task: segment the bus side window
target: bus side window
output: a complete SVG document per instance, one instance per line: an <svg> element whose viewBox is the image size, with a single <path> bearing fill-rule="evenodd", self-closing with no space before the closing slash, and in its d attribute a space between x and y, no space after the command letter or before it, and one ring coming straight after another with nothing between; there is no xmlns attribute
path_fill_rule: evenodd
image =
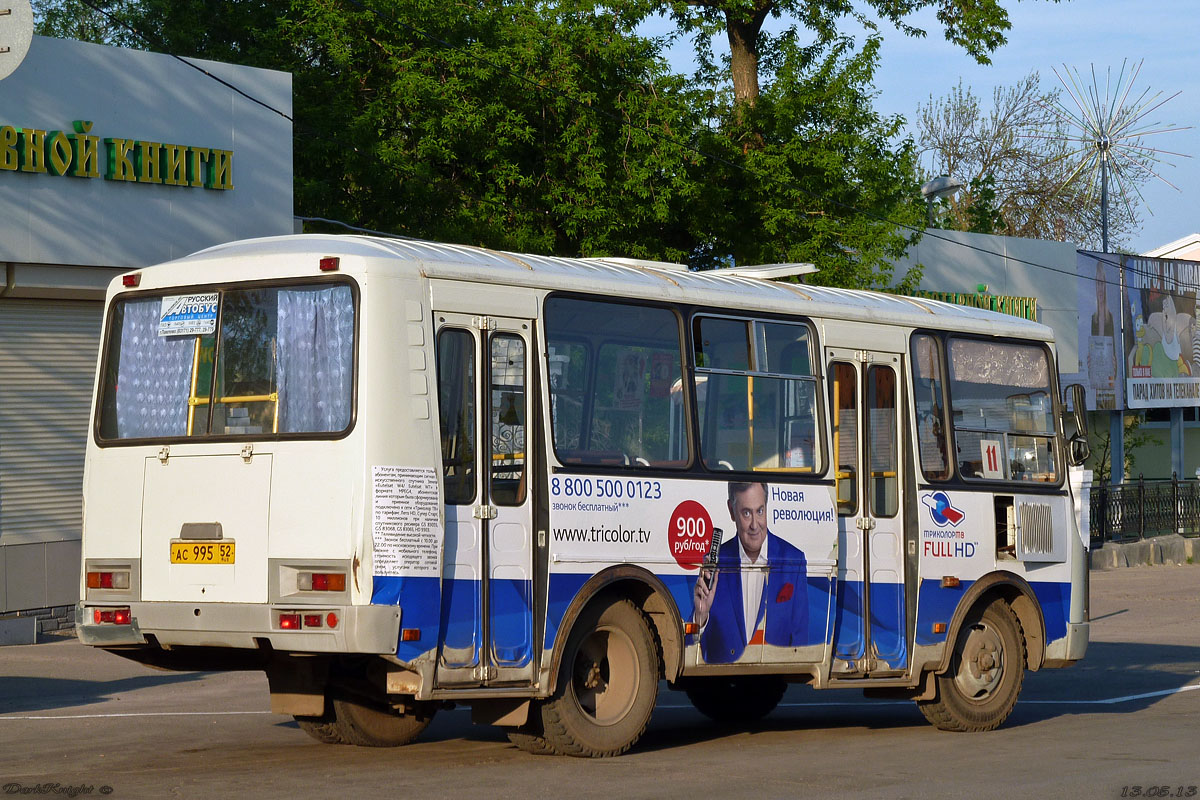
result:
<svg viewBox="0 0 1200 800"><path fill-rule="evenodd" d="M947 480L950 476L950 465L948 457L947 434L944 393L945 380L943 363L938 342L934 337L927 335L915 335L912 341L914 394L917 422L917 437L919 457L922 472L927 480Z"/></svg>
<svg viewBox="0 0 1200 800"><path fill-rule="evenodd" d="M706 467L714 470L813 473L819 470L816 394L817 384L811 368L811 336L809 326L799 323L697 316L692 325L696 380L697 413L700 419L701 451Z"/></svg>
<svg viewBox="0 0 1200 800"><path fill-rule="evenodd" d="M682 397L673 396L673 386L681 385L683 373L678 315L670 308L658 306L553 296L545 302L547 349L553 442L557 458L564 464L614 467L679 469L687 466L690 450L681 421Z"/></svg>
<svg viewBox="0 0 1200 800"><path fill-rule="evenodd" d="M526 484L525 362L525 344L519 336L505 333L492 335L491 342L491 496L496 505L515 506L524 503Z"/></svg>
<svg viewBox="0 0 1200 800"><path fill-rule="evenodd" d="M857 510L858 442L858 395L855 368L850 364L835 362L830 364L831 394L830 410L833 428L836 495L839 515L847 516L856 514Z"/></svg>
<svg viewBox="0 0 1200 800"><path fill-rule="evenodd" d="M474 341L471 333L462 329L445 328L438 335L438 393L445 499L446 505L465 505L474 502L476 491L475 456L476 448L476 387Z"/></svg>

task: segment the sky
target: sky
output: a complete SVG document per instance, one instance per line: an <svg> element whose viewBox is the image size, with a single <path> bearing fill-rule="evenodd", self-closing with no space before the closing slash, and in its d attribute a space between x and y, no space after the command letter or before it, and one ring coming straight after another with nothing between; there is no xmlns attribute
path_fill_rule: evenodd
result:
<svg viewBox="0 0 1200 800"><path fill-rule="evenodd" d="M1090 79L1093 65L1104 93L1104 75L1110 67L1115 80L1123 61L1145 61L1134 85L1134 95L1149 87L1150 94L1179 95L1145 119L1193 129L1152 137L1154 145L1192 157L1168 157L1156 170L1180 191L1152 178L1143 188L1142 229L1127 245L1139 254L1200 231L1200 44L1197 40L1200 6L1195 0L1078 0L1055 3L1044 0L1003 0L1012 24L1007 43L992 55L992 65L980 66L961 49L946 41L932 12L914 16L913 23L929 32L924 39L909 38L885 23L881 27L884 42L875 78L877 111L915 119L917 107L948 94L960 80L980 98L983 109L990 108L993 91L997 86L1011 86L1033 70L1039 71L1043 88L1062 87L1052 70L1066 77L1065 65ZM679 43L670 56L676 69L689 71L690 43Z"/></svg>

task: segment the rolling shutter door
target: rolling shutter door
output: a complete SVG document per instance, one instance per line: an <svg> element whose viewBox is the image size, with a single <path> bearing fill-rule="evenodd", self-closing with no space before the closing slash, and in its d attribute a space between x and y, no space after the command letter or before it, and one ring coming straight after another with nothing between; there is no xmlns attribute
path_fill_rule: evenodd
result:
<svg viewBox="0 0 1200 800"><path fill-rule="evenodd" d="M81 537L81 492L85 445L89 429L90 398L99 340L102 303L28 300L0 301L0 543L9 544L57 541Z"/></svg>

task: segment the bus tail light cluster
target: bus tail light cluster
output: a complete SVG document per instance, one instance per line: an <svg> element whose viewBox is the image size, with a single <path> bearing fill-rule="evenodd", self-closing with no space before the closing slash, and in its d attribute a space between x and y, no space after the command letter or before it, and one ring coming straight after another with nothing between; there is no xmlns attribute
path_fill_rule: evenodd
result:
<svg viewBox="0 0 1200 800"><path fill-rule="evenodd" d="M337 572L300 572L297 576L297 588L301 591L315 591L344 592L346 587L346 574Z"/></svg>
<svg viewBox="0 0 1200 800"><path fill-rule="evenodd" d="M101 571L88 571L86 575L86 584L88 589L126 590L130 588L130 570L103 570Z"/></svg>
<svg viewBox="0 0 1200 800"><path fill-rule="evenodd" d="M93 618L95 625L103 624L130 625L132 621L131 609L125 606L120 608L93 608Z"/></svg>
<svg viewBox="0 0 1200 800"><path fill-rule="evenodd" d="M328 629L336 629L340 621L337 613L332 611L324 612L278 611L277 616L277 627L281 630Z"/></svg>

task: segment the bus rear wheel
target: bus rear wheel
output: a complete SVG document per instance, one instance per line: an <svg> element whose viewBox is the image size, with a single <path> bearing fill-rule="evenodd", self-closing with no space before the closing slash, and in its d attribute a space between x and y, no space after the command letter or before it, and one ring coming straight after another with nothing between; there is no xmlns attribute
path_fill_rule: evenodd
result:
<svg viewBox="0 0 1200 800"><path fill-rule="evenodd" d="M320 716L307 716L295 715L294 719L300 728L311 737L324 744L344 744L348 742L340 735L331 699L326 695L324 713Z"/></svg>
<svg viewBox="0 0 1200 800"><path fill-rule="evenodd" d="M657 644L641 611L627 599L606 604L594 604L584 611L574 628L564 651L555 695L536 707L546 746L559 754L589 757L617 756L632 747L645 731L654 708L658 690L659 660Z"/></svg>
<svg viewBox="0 0 1200 800"><path fill-rule="evenodd" d="M430 724L433 714L432 710L422 714L399 714L389 707L378 705L356 698L341 699L335 697L332 702L335 719L335 731L342 741L353 745L371 747L394 747L411 743Z"/></svg>
<svg viewBox="0 0 1200 800"><path fill-rule="evenodd" d="M935 678L937 696L931 701L918 701L918 706L928 721L941 730L971 732L992 731L1004 722L1014 708L1022 686L1025 661L1024 641L1019 620L1006 602L996 599L983 606L974 608L964 621L955 641L949 671Z"/></svg>
<svg viewBox="0 0 1200 800"><path fill-rule="evenodd" d="M782 678L774 676L723 677L691 678L684 686L685 693L696 709L715 722L725 725L750 724L760 721L773 711L780 701L788 685Z"/></svg>
<svg viewBox="0 0 1200 800"><path fill-rule="evenodd" d="M534 755L552 755L556 752L551 744L546 739L540 725L540 719L532 719L529 723L520 727L507 730L506 734L509 740L520 749ZM531 710L531 716L537 712Z"/></svg>

